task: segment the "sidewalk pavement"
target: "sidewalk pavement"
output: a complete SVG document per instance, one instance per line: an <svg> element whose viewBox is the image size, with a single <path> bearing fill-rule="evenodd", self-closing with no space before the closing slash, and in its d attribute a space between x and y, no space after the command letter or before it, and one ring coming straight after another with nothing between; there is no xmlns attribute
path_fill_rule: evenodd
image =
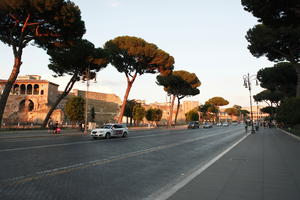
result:
<svg viewBox="0 0 300 200"><path fill-rule="evenodd" d="M190 182L173 194L168 200L246 200L300 200L300 140L292 137L275 128L262 128L255 134L251 134L244 140L236 146Z"/></svg>

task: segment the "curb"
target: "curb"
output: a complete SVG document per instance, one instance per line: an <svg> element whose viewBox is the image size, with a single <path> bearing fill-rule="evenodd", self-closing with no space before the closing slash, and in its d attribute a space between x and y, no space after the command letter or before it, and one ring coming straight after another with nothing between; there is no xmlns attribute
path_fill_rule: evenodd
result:
<svg viewBox="0 0 300 200"><path fill-rule="evenodd" d="M67 134L57 135L59 134L55 135L51 134L47 135L38 135L22 136L5 136L1 137L0 135L0 139L11 139L26 138L38 138L53 137L69 136L74 136L83 135L85 134L80 134L76 133L78 134Z"/></svg>
<svg viewBox="0 0 300 200"><path fill-rule="evenodd" d="M300 141L300 137L293 134L280 128L277 128L280 130L284 133Z"/></svg>

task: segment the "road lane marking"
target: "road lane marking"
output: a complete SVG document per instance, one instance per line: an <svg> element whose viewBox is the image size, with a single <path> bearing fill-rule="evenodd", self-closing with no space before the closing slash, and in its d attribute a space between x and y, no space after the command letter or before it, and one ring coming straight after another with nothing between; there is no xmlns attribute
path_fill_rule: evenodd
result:
<svg viewBox="0 0 300 200"><path fill-rule="evenodd" d="M182 188L195 178L201 174L203 172L209 167L212 165L223 156L232 149L245 139L251 133L248 133L233 144L225 150L209 161L197 170L192 173L179 182L174 185L170 188L170 186L166 186L166 187L161 189L157 192L148 196L145 200L166 200L176 193L176 192Z"/></svg>
<svg viewBox="0 0 300 200"><path fill-rule="evenodd" d="M17 151L30 150L38 149L43 148L56 147L67 146L71 145L82 144L94 143L97 141L80 141L78 142L74 142L58 144L42 145L36 146L24 147L20 147L8 149L4 149L0 150L0 153L5 152ZM181 132L182 130L175 133L167 133L157 134L153 134L138 136L128 137L128 139L144 138L149 137L163 136L170 135L175 135L182 134ZM98 141L99 142L103 142L106 140L101 140L103 141ZM118 140L123 139L125 138L121 138ZM185 133L183 134L187 134L189 133ZM117 140L116 138L115 140Z"/></svg>
<svg viewBox="0 0 300 200"><path fill-rule="evenodd" d="M167 149L181 145L194 142L199 140L208 138L224 134L225 133L221 133L216 134L212 134L198 137L182 141L175 143L158 146L146 149L114 156L110 158L90 161L87 162L83 162L63 167L46 170L34 173L34 174L26 176L21 176L8 179L0 181L1 184L4 184L9 186L16 185L29 182L36 180L38 180L44 177L54 176L57 175L69 173L77 170L84 169L89 167L98 166L116 161L134 157L145 154L162 150ZM236 134L241 132L234 132L231 134Z"/></svg>

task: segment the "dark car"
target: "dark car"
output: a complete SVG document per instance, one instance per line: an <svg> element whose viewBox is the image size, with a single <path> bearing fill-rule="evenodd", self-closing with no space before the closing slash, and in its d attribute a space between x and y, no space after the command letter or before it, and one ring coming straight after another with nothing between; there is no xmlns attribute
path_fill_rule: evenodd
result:
<svg viewBox="0 0 300 200"><path fill-rule="evenodd" d="M200 126L198 121L192 121L188 123L188 129L193 129L201 127Z"/></svg>
<svg viewBox="0 0 300 200"><path fill-rule="evenodd" d="M207 122L203 124L203 128L212 128L212 124Z"/></svg>

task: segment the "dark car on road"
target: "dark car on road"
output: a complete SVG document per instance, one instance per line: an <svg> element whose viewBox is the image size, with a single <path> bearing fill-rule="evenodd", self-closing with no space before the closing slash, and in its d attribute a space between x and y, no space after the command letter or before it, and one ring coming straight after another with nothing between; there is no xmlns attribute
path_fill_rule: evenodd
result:
<svg viewBox="0 0 300 200"><path fill-rule="evenodd" d="M188 129L193 129L201 127L200 126L198 121L192 121L188 123Z"/></svg>
<svg viewBox="0 0 300 200"><path fill-rule="evenodd" d="M203 124L203 128L212 128L212 124L207 122Z"/></svg>

